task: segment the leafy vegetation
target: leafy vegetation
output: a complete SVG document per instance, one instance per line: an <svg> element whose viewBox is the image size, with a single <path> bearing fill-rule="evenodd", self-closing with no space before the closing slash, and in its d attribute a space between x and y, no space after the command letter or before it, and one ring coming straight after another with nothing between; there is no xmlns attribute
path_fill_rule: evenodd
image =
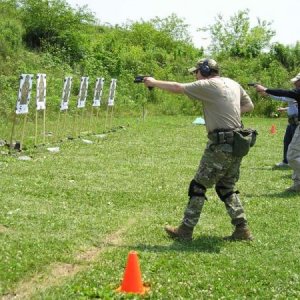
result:
<svg viewBox="0 0 300 300"><path fill-rule="evenodd" d="M265 21L258 20L258 24L251 28L247 9L243 11L240 11L235 15L231 17L229 21L225 21L222 15L218 15L216 23L202 30L209 31L212 37L212 43L210 47L212 52L232 57L252 59L260 55L265 48L270 47L270 40L276 33L270 28L271 24Z"/></svg>
<svg viewBox="0 0 300 300"><path fill-rule="evenodd" d="M118 78L117 98L119 110L125 113L139 112L146 107L154 114L194 114L199 112L199 105L191 102L183 106L179 96L160 93L156 91L150 95L142 87L133 85L133 77L138 74L149 74L162 79L186 82L194 79L187 72L187 68L193 65L199 57L212 56L221 63L223 76L230 76L245 85L249 81L258 81L273 87L290 87L289 79L299 72L299 41L295 41L295 45L271 44L271 39L275 34L270 22L259 20L256 26L250 26L248 10L238 12L226 21L221 15L216 18L216 23L204 29L211 35L212 43L208 49L198 49L193 46L188 30L188 25L174 14L164 19L156 17L149 21L137 21L115 26L108 24L102 24L86 6L73 8L64 0L0 0L0 6L0 115L7 120L14 109L18 87L18 76L23 73L46 73L48 80L47 85L48 115L56 114L61 93L63 78L67 75L72 75L75 81L72 97L76 97L78 92L78 84L81 76L89 76L91 83L87 101L91 104L93 81L98 77L105 77L107 83L113 78ZM248 90L257 105L254 114L269 115L279 104L270 100L265 101L263 105L259 104L259 98L253 90Z"/></svg>

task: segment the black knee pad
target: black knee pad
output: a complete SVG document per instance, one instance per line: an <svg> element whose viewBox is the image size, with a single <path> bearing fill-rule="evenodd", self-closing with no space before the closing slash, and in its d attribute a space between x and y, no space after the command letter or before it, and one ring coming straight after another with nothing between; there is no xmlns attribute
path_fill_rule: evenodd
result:
<svg viewBox="0 0 300 300"><path fill-rule="evenodd" d="M206 187L200 184L193 179L190 183L189 189L188 192L188 196L191 197L196 196L201 197L205 197Z"/></svg>
<svg viewBox="0 0 300 300"><path fill-rule="evenodd" d="M215 189L217 193L219 198L220 198L220 200L224 202L225 200L233 194L239 194L239 193L238 189L237 191L230 191L224 194L223 195L222 191L227 189L227 190L229 189L223 186L216 186Z"/></svg>

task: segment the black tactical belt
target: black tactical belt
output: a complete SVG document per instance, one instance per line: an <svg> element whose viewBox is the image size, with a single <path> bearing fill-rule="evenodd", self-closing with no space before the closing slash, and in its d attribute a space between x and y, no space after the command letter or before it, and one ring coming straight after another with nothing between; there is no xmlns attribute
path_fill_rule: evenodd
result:
<svg viewBox="0 0 300 300"><path fill-rule="evenodd" d="M208 133L208 138L215 144L233 144L233 139L234 135L233 130L229 130L231 131L219 131Z"/></svg>

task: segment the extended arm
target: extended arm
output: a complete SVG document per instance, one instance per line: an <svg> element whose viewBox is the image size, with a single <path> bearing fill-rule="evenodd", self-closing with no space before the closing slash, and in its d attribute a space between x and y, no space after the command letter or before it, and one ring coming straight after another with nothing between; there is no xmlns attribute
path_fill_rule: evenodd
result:
<svg viewBox="0 0 300 300"><path fill-rule="evenodd" d="M184 89L183 85L177 82L169 81L165 81L157 80L152 77L146 77L144 80L145 85L148 87L154 87L174 93L183 93Z"/></svg>
<svg viewBox="0 0 300 300"><path fill-rule="evenodd" d="M264 92L270 95L282 97L286 97L298 100L299 102L300 98L300 94L298 91L294 90L275 89L270 89L258 84L255 87L257 91L262 93Z"/></svg>
<svg viewBox="0 0 300 300"><path fill-rule="evenodd" d="M266 89L265 92L271 95L283 97L286 97L295 99L300 100L300 94L292 90L274 89Z"/></svg>

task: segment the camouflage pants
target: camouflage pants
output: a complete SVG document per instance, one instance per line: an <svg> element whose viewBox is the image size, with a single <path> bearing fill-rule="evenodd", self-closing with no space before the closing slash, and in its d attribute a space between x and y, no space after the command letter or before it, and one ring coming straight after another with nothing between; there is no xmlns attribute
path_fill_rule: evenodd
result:
<svg viewBox="0 0 300 300"><path fill-rule="evenodd" d="M241 202L237 194L234 190L235 184L239 180L240 167L242 158L232 156L232 147L227 144L213 145L209 141L201 159L199 167L194 178L194 180L205 188L204 193L207 188L211 188L215 184L218 195L224 203L233 225L247 224L246 216ZM184 213L183 223L190 227L194 227L198 222L205 200L205 196L191 196Z"/></svg>

